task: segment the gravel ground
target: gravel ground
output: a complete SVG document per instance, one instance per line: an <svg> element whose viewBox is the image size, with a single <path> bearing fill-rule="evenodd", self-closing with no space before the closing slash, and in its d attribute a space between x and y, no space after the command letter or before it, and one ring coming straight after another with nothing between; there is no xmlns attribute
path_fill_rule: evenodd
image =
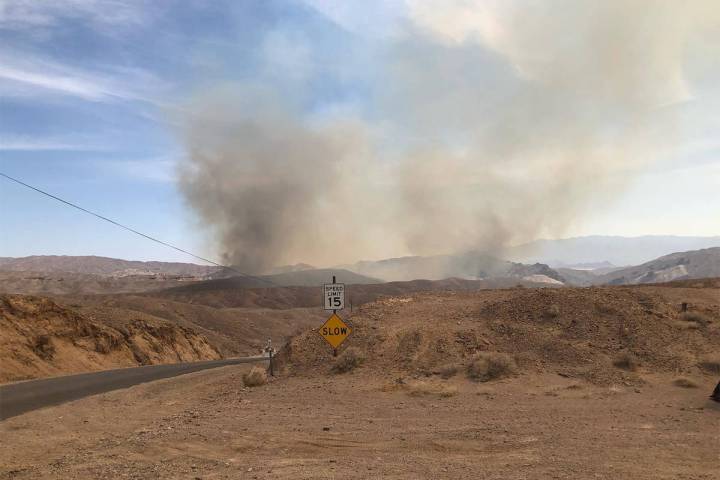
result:
<svg viewBox="0 0 720 480"><path fill-rule="evenodd" d="M241 378L248 366L233 366L140 385L25 414L0 423L0 479L69 478L202 479L259 478L479 478L488 479L583 478L606 479L720 479L720 405L706 399L715 383L709 376L699 380L699 389L673 386L673 376L645 375L643 384L600 386L553 374L527 375L482 384L470 382L459 376L445 381L435 378L426 380L433 388L415 388L412 379L401 385L391 376L361 368L345 375L277 378L267 385L251 389L243 388Z"/></svg>

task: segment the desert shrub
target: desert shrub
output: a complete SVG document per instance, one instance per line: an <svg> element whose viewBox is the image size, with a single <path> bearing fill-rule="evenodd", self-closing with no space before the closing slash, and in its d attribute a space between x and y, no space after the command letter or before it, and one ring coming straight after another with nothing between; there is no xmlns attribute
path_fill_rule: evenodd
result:
<svg viewBox="0 0 720 480"><path fill-rule="evenodd" d="M39 335L34 339L32 347L33 351L41 358L47 360L51 359L55 353L55 347L52 345L51 340L49 335Z"/></svg>
<svg viewBox="0 0 720 480"><path fill-rule="evenodd" d="M422 381L412 381L414 382L409 382L403 385L403 389L411 396L418 396L435 395L443 398L447 398L457 394L457 389L453 386L438 384Z"/></svg>
<svg viewBox="0 0 720 480"><path fill-rule="evenodd" d="M695 330L700 329L701 325L697 323L690 321L685 321L680 320L672 322L672 325L676 328L680 330Z"/></svg>
<svg viewBox="0 0 720 480"><path fill-rule="evenodd" d="M413 330L404 333L399 337L398 342L397 352L404 356L412 356L418 349L421 343L422 339L421 333L417 330Z"/></svg>
<svg viewBox="0 0 720 480"><path fill-rule="evenodd" d="M700 368L709 373L716 375L720 375L720 356L718 357L706 357L701 360L698 364Z"/></svg>
<svg viewBox="0 0 720 480"><path fill-rule="evenodd" d="M407 381L403 378L399 378L391 383L386 384L381 387L381 391L386 392L394 392L401 391L412 397L429 396L433 395L443 398L447 398L457 394L457 388L443 383L437 383L419 380L413 380Z"/></svg>
<svg viewBox="0 0 720 480"><path fill-rule="evenodd" d="M556 304L551 304L543 313L543 317L547 319L552 319L557 318L560 314L560 309L558 305Z"/></svg>
<svg viewBox="0 0 720 480"><path fill-rule="evenodd" d="M113 350L118 348L120 344L119 338L112 336L99 335L94 338L95 344L95 351L102 354L108 354Z"/></svg>
<svg viewBox="0 0 720 480"><path fill-rule="evenodd" d="M448 365L439 369L437 373L439 374L441 378L446 379L448 379L454 376L458 373L459 369L456 365Z"/></svg>
<svg viewBox="0 0 720 480"><path fill-rule="evenodd" d="M243 374L243 384L247 387L254 387L263 385L267 383L267 374L264 368L258 366L254 366L248 373Z"/></svg>
<svg viewBox="0 0 720 480"><path fill-rule="evenodd" d="M697 324L704 325L711 323L711 320L705 315L699 312L684 312L680 315L680 319L686 322L693 322Z"/></svg>
<svg viewBox="0 0 720 480"><path fill-rule="evenodd" d="M599 302L595 303L595 308L598 313L605 315L610 315L616 313L616 310L610 305L603 303Z"/></svg>
<svg viewBox="0 0 720 480"><path fill-rule="evenodd" d="M684 388L698 388L697 384L691 380L683 377L679 378L678 378L673 381L673 385Z"/></svg>
<svg viewBox="0 0 720 480"><path fill-rule="evenodd" d="M363 362L364 358L356 348L347 348L337 359L332 369L336 373L346 373L351 371L358 367Z"/></svg>
<svg viewBox="0 0 720 480"><path fill-rule="evenodd" d="M484 382L509 376L515 372L517 368L515 362L510 355L494 352L483 352L473 359L467 367L466 372L467 377L472 380Z"/></svg>
<svg viewBox="0 0 720 480"><path fill-rule="evenodd" d="M636 371L640 364L640 363L636 356L629 352L623 352L615 357L613 361L613 365L618 368L628 371Z"/></svg>

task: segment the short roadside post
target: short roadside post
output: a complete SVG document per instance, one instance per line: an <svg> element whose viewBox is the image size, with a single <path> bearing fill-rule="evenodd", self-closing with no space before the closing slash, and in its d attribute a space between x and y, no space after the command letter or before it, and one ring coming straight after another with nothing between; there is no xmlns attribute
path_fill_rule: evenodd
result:
<svg viewBox="0 0 720 480"><path fill-rule="evenodd" d="M264 350L267 352L269 359L269 370L270 376L274 376L274 365L273 358L274 350L272 346L272 340L268 338L267 343L267 344Z"/></svg>

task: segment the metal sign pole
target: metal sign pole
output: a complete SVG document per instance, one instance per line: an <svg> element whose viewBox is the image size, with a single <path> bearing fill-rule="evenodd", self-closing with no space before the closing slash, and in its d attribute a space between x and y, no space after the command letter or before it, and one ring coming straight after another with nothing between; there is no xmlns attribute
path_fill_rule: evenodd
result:
<svg viewBox="0 0 720 480"><path fill-rule="evenodd" d="M333 351L333 357L337 357L337 348L334 348ZM332 283L335 284L336 284L336 277L334 274L332 277ZM336 309L333 309L333 314L336 314Z"/></svg>
<svg viewBox="0 0 720 480"><path fill-rule="evenodd" d="M352 328L348 325L336 314L344 309L345 301L345 283L337 283L337 278L333 274L331 283L323 284L323 309L333 312L329 319L318 329L318 332L333 349L333 355L335 358L338 354L337 349L347 338L352 332Z"/></svg>

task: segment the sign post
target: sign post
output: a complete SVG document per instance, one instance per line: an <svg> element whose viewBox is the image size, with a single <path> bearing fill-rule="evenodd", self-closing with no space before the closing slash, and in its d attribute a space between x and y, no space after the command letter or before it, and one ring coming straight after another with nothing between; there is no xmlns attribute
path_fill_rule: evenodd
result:
<svg viewBox="0 0 720 480"><path fill-rule="evenodd" d="M333 283L324 285L323 291L324 301L324 310L331 310L335 313L339 310L344 309L345 299L345 284L335 282L336 277L333 275Z"/></svg>
<svg viewBox="0 0 720 480"><path fill-rule="evenodd" d="M323 301L325 310L332 310L333 314L320 328L318 332L333 348L333 356L337 356L337 348L341 345L353 330L337 315L337 311L344 309L345 303L345 285L341 283L336 283L336 277L333 275L331 284L324 284L323 289Z"/></svg>

